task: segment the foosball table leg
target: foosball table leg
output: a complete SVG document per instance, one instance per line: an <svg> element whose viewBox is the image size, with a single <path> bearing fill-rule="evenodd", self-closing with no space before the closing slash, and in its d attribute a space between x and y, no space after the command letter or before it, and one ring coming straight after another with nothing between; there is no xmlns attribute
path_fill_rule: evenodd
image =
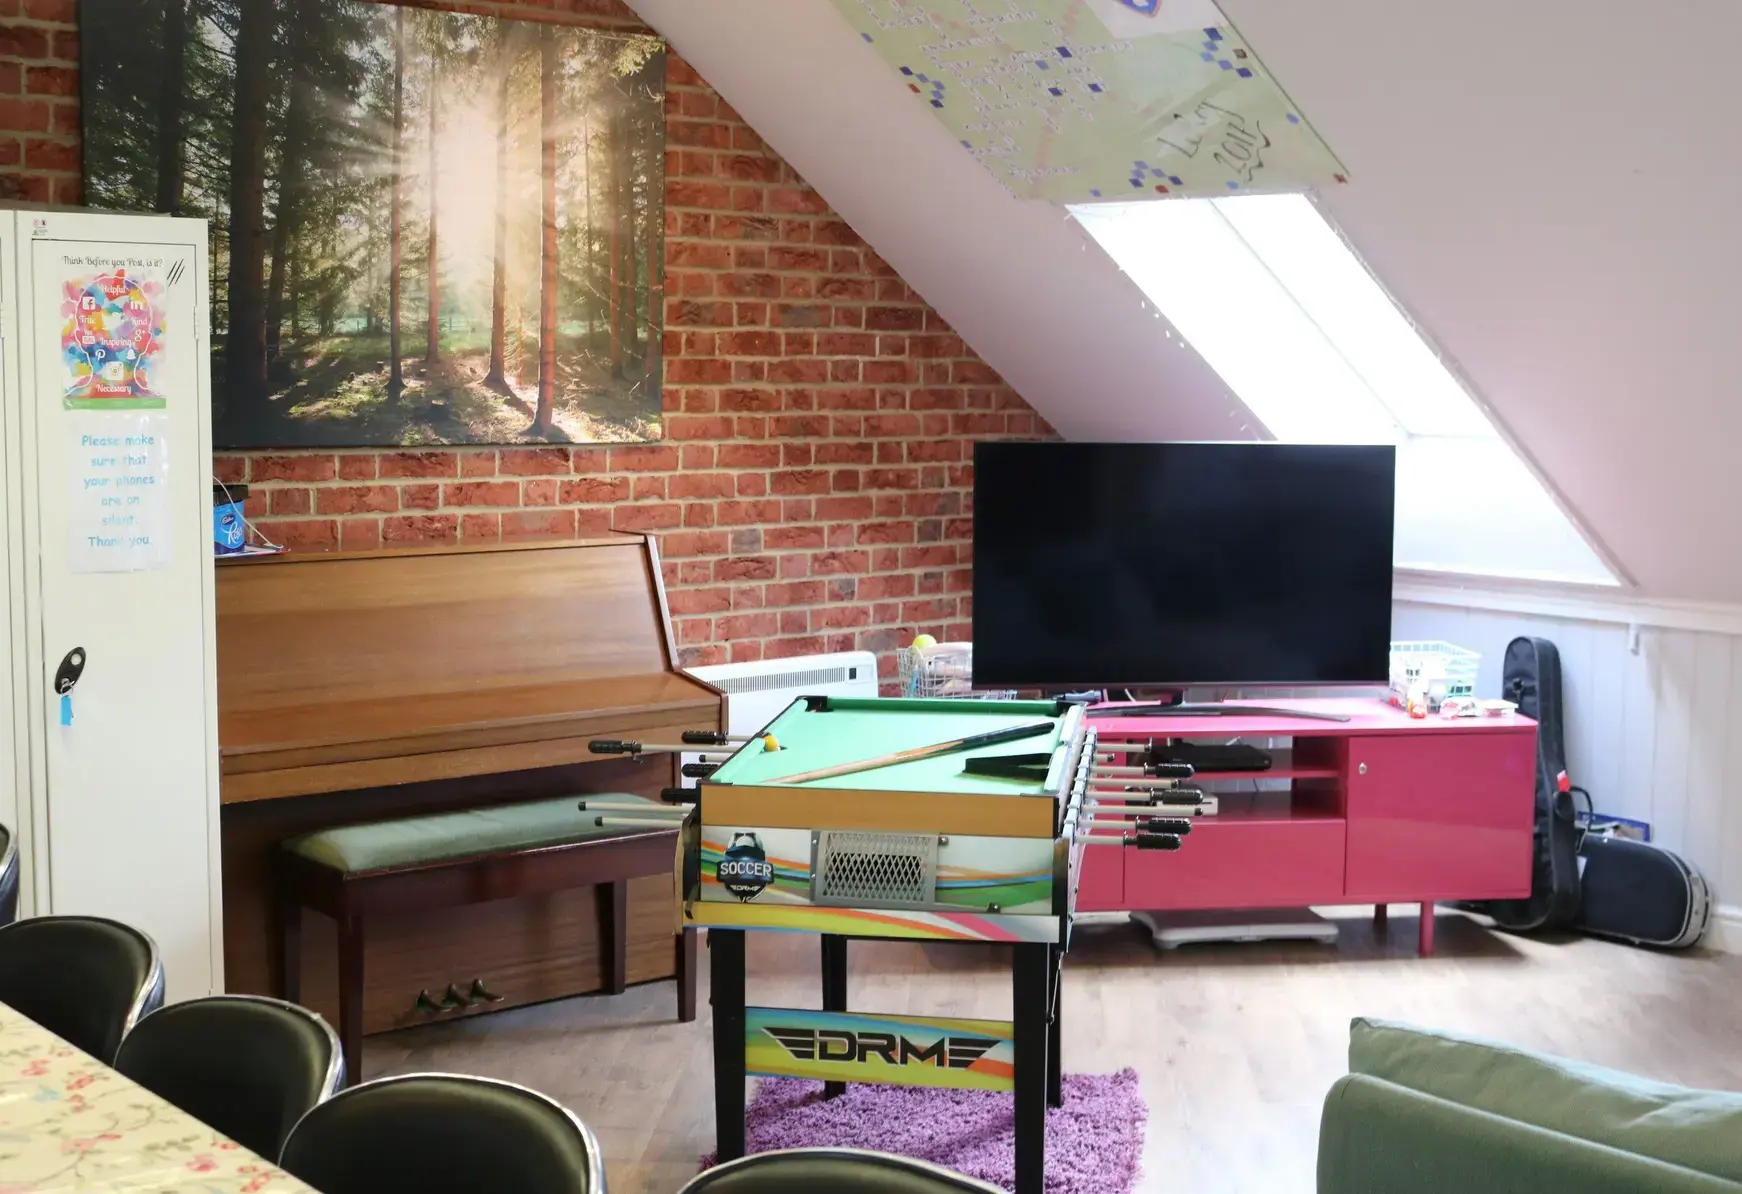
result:
<svg viewBox="0 0 1742 1194"><path fill-rule="evenodd" d="M709 931L710 999L713 1017L714 1066L717 1152L720 1162L743 1157L746 1146L746 1101L745 1030L746 1022L745 931L714 928Z"/></svg>
<svg viewBox="0 0 1742 1194"><path fill-rule="evenodd" d="M1048 1010L1051 946L1043 943L1023 943L1013 946L1013 1018L1015 1130L1014 1161L1015 1194L1043 1194L1045 1157L1045 1115L1048 1098L1049 1042Z"/></svg>
<svg viewBox="0 0 1742 1194"><path fill-rule="evenodd" d="M824 933L821 937L822 1010L834 1012L848 1011L847 988L847 937ZM846 1082L829 1081L824 1083L824 1098L834 1098L846 1093Z"/></svg>
<svg viewBox="0 0 1742 1194"><path fill-rule="evenodd" d="M1062 1089L1062 949L1049 946L1049 966L1048 987L1051 998L1048 1034L1047 1103L1052 1107L1063 1106Z"/></svg>

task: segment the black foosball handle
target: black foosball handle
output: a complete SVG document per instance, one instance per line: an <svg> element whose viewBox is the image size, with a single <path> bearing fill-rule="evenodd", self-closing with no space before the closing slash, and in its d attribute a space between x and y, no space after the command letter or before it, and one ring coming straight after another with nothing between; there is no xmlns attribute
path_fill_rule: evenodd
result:
<svg viewBox="0 0 1742 1194"><path fill-rule="evenodd" d="M1180 837L1176 835L1159 833L1139 832L1136 836L1136 847L1141 850L1155 850L1172 851L1180 849L1182 844Z"/></svg>
<svg viewBox="0 0 1742 1194"><path fill-rule="evenodd" d="M1193 830L1193 822L1187 818L1156 817L1145 819L1141 824L1141 830L1145 832L1183 837Z"/></svg>
<svg viewBox="0 0 1742 1194"><path fill-rule="evenodd" d="M721 746L730 744L726 734L715 731L700 731L692 730L682 732L680 736L681 743L693 745L708 745Z"/></svg>
<svg viewBox="0 0 1742 1194"><path fill-rule="evenodd" d="M1145 769L1147 774L1156 778L1179 779L1189 779L1195 775L1195 769L1192 764L1181 762L1152 762Z"/></svg>
<svg viewBox="0 0 1742 1194"><path fill-rule="evenodd" d="M589 753L600 754L638 754L641 749L641 743L631 740L609 739L599 739L589 741L588 747Z"/></svg>
<svg viewBox="0 0 1742 1194"><path fill-rule="evenodd" d="M681 766L681 774L687 778L709 778L718 768L719 764L697 763L686 763Z"/></svg>
<svg viewBox="0 0 1742 1194"><path fill-rule="evenodd" d="M668 787L661 790L659 798L665 804L684 804L693 803L697 798L699 794L696 789L692 789L677 787Z"/></svg>

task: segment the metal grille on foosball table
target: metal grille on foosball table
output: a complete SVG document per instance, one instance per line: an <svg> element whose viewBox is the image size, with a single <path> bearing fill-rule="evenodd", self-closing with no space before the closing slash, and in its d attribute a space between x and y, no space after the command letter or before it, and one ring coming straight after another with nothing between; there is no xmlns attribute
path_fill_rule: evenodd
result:
<svg viewBox="0 0 1742 1194"><path fill-rule="evenodd" d="M938 840L935 835L834 831L819 834L814 903L821 904L870 907L929 905L935 901L935 883Z"/></svg>

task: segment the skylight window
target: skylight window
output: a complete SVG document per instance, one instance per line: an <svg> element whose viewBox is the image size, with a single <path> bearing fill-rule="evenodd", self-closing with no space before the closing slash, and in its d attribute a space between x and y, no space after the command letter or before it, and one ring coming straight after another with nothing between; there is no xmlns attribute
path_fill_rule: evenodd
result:
<svg viewBox="0 0 1742 1194"><path fill-rule="evenodd" d="M1535 474L1315 205L1301 194L1073 206L1071 212L1278 441L1301 443L1393 443L1399 450L1396 562L1402 568L1528 579L1614 585L1618 580Z"/></svg>

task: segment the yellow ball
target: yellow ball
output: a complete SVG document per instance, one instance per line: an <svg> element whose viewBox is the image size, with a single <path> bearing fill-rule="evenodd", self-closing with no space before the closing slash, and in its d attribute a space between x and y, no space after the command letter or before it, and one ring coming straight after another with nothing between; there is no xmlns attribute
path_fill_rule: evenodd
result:
<svg viewBox="0 0 1742 1194"><path fill-rule="evenodd" d="M922 633L915 636L911 645L914 650L926 650L935 647L937 644L935 639L932 635Z"/></svg>
<svg viewBox="0 0 1742 1194"><path fill-rule="evenodd" d="M774 735L770 734L764 736L762 740L764 752L773 752L780 749L777 739Z"/></svg>

